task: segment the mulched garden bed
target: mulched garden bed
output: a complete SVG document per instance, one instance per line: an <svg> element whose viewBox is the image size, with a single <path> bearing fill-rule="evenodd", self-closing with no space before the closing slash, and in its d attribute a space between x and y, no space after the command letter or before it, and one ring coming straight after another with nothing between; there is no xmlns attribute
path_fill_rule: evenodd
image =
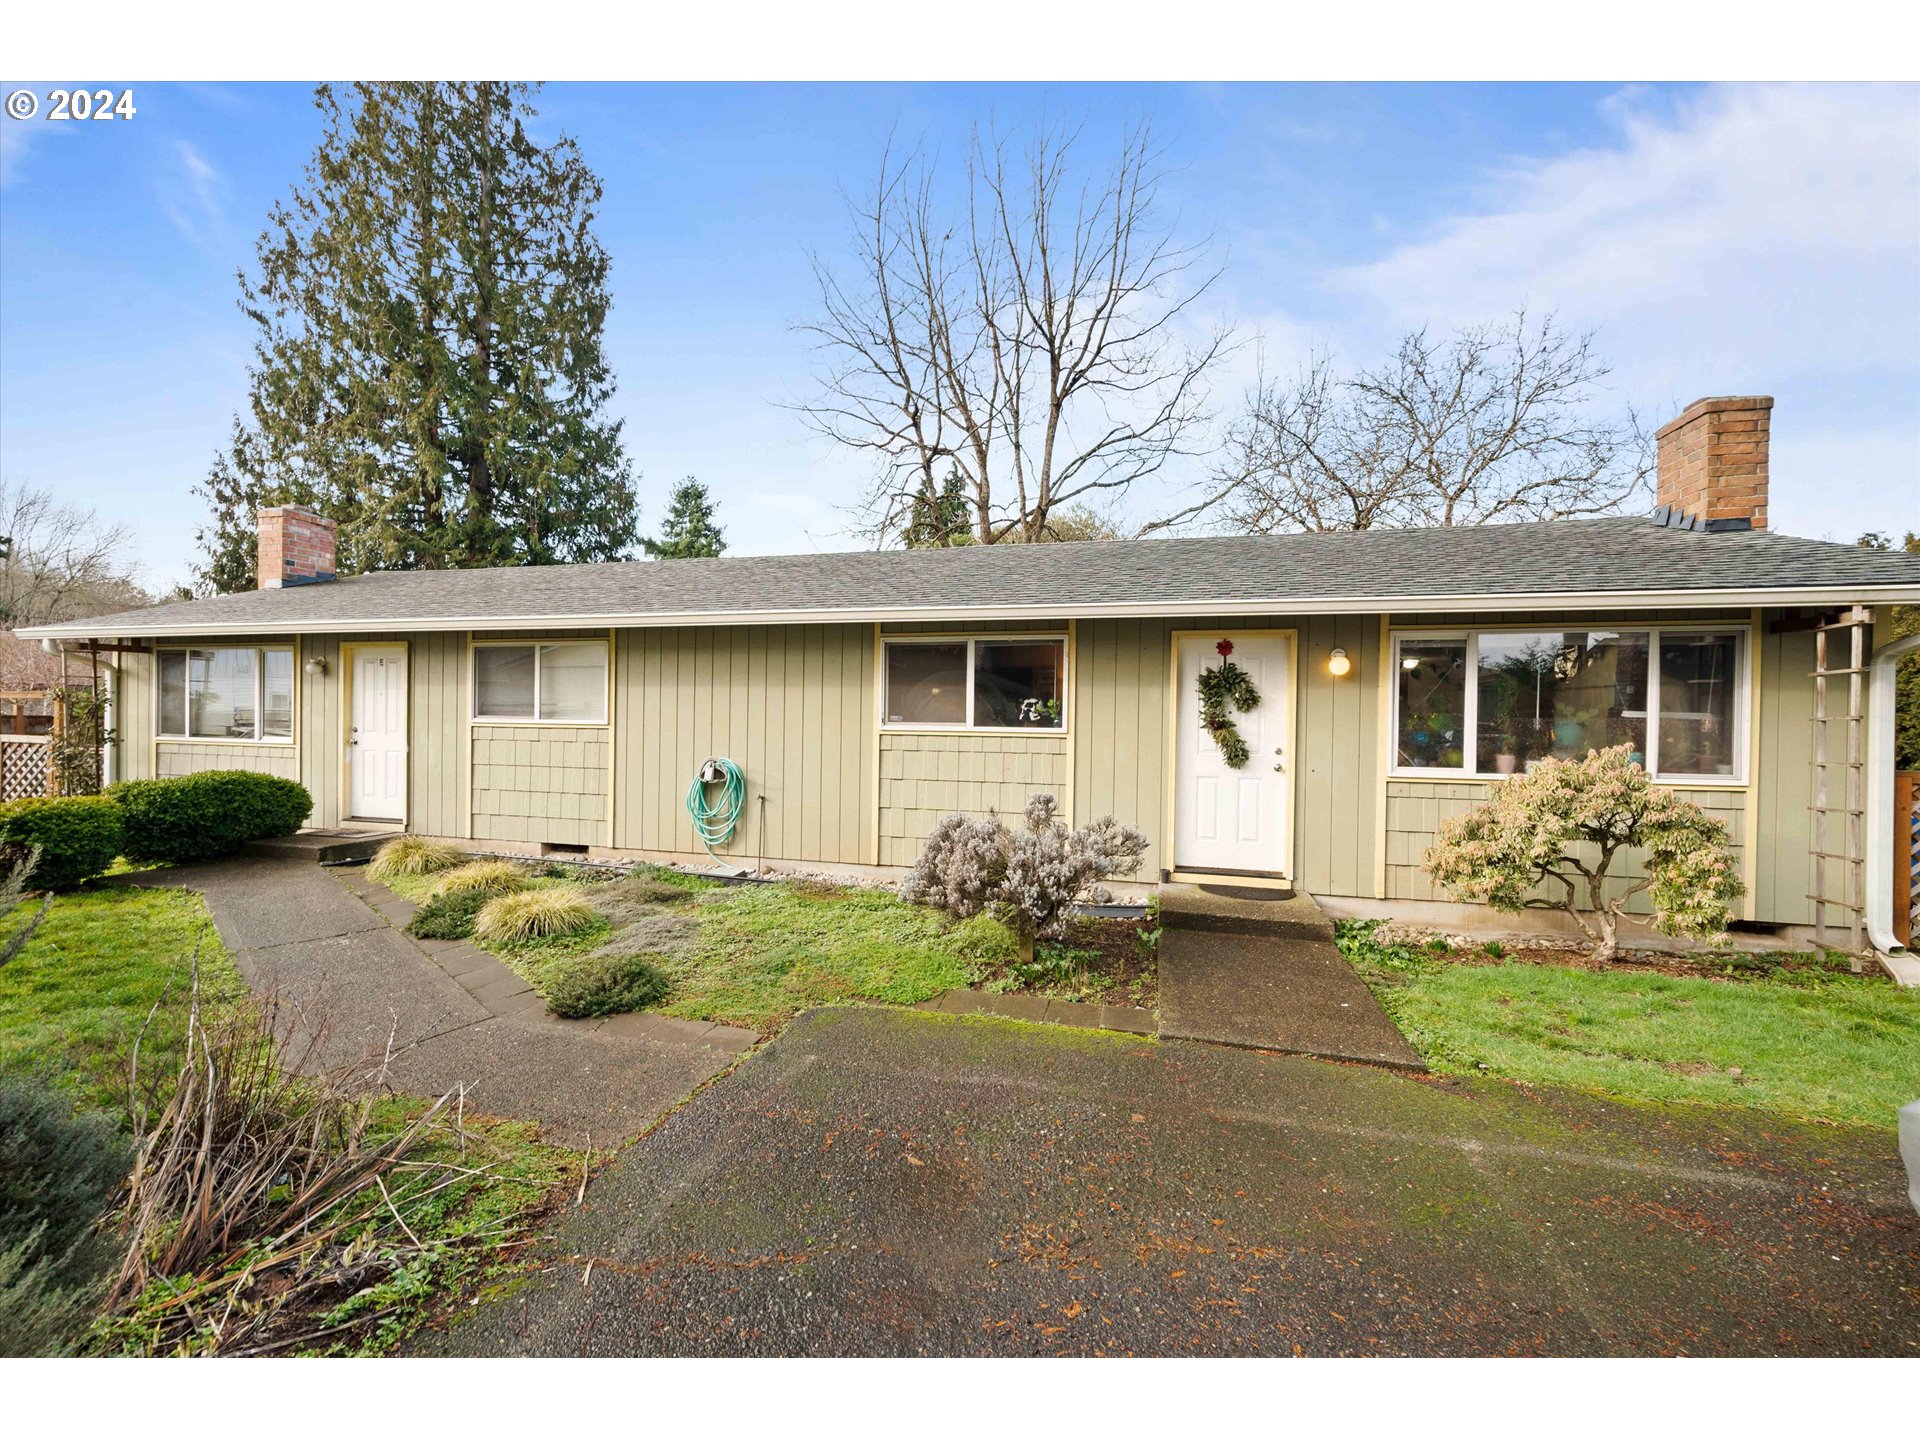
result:
<svg viewBox="0 0 1920 1440"><path fill-rule="evenodd" d="M1095 1001L1154 1009L1158 1002L1157 947L1143 943L1141 936L1158 935L1155 923L1147 919L1083 918L1073 921L1064 942L1041 942L1032 968L1013 962L987 968L976 984L989 992L1033 994L1068 1000Z"/></svg>

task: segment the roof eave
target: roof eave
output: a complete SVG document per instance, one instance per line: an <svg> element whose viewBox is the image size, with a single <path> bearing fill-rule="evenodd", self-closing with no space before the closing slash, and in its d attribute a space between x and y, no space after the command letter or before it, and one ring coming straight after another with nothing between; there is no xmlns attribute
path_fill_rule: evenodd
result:
<svg viewBox="0 0 1920 1440"><path fill-rule="evenodd" d="M1495 594L1281 597L1063 605L917 606L551 615L462 615L439 617L386 616L299 621L269 620L184 621L172 624L103 626L94 620L22 628L15 633L30 639L158 638L285 633L315 634L397 630L424 632L538 628L564 630L714 625L872 623L892 621L992 621L1296 614L1463 613L1505 610L1633 610L1920 603L1920 585L1773 587L1702 590L1531 592Z"/></svg>

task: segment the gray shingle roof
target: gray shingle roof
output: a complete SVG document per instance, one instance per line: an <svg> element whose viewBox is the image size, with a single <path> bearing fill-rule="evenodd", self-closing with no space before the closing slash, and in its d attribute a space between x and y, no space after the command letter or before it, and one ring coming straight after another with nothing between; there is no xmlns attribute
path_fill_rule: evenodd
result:
<svg viewBox="0 0 1920 1440"><path fill-rule="evenodd" d="M1920 600L1920 557L1761 532L1711 534L1664 529L1636 517L1482 527L846 553L456 571L385 572L306 586L222 596L24 631L28 636L124 636L391 628L508 628L519 625L935 618L1451 609L1570 608L1586 595L1628 604L1637 596L1684 596L1706 604Z"/></svg>

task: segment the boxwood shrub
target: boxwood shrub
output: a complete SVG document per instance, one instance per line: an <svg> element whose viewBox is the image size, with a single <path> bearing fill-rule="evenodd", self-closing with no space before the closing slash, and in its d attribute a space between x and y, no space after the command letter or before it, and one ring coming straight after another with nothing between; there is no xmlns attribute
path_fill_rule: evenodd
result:
<svg viewBox="0 0 1920 1440"><path fill-rule="evenodd" d="M181 863L214 858L236 852L249 841L293 833L312 811L312 799L304 787L290 780L242 770L221 770L165 779L127 781L111 786L108 793L122 809L124 830L122 852L130 860L138 862Z"/></svg>
<svg viewBox="0 0 1920 1440"><path fill-rule="evenodd" d="M105 796L79 796L63 798L25 798L0 806L0 875L25 860L37 844L41 855L29 884L36 888L67 889L104 872L121 852L123 841L122 812L115 802Z"/></svg>

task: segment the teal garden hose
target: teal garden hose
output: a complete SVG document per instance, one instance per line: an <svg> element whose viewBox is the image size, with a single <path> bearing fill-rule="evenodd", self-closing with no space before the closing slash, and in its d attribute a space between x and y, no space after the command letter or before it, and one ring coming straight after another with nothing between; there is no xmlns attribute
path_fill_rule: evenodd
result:
<svg viewBox="0 0 1920 1440"><path fill-rule="evenodd" d="M743 772L730 760L723 757L710 757L700 768L686 792L685 806L697 834L710 855L718 860L713 847L726 844L731 840L744 807L745 791ZM709 799L716 785L719 789L717 800Z"/></svg>

